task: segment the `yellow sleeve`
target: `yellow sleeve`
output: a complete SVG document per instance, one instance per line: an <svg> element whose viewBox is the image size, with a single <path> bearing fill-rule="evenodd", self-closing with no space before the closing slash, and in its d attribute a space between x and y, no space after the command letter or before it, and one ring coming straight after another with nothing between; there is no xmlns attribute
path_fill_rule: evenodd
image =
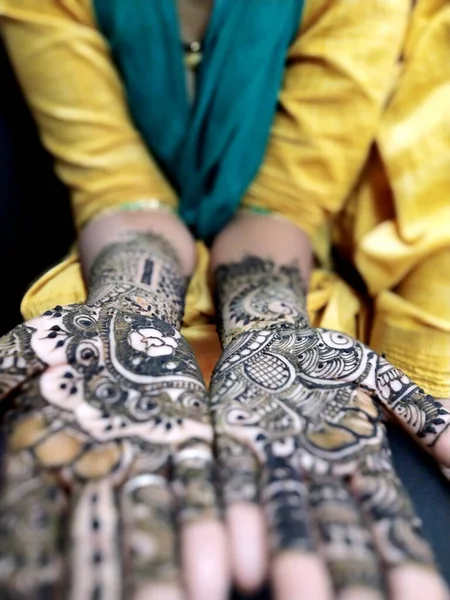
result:
<svg viewBox="0 0 450 600"><path fill-rule="evenodd" d="M294 222L311 237L329 218L341 208L361 170L376 132L381 111L392 86L406 29L411 0L368 0L352 2L345 0L308 0L301 30L290 51L285 79L265 161L243 202L244 208L261 208L280 213Z"/></svg>
<svg viewBox="0 0 450 600"><path fill-rule="evenodd" d="M0 0L0 30L19 80L39 128L43 143L54 157L57 174L71 191L76 226L80 227L106 209L133 202L158 200L175 207L178 198L162 175L132 123L127 107L123 87L110 56L107 44L97 29L89 0Z"/></svg>

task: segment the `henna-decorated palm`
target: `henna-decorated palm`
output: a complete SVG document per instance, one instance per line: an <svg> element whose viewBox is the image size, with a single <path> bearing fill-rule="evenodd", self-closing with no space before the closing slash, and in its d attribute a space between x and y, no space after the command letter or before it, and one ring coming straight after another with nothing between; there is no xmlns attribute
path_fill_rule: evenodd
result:
<svg viewBox="0 0 450 600"><path fill-rule="evenodd" d="M212 430L209 424L206 391L191 349L177 330L158 316L108 302L92 306L76 305L51 309L42 316L19 326L0 341L0 390L6 415L7 440L6 473L0 507L0 597L31 598L52 589L53 596L77 599L103 598L112 600L135 593L142 592L150 582L174 579L176 568L174 513L176 499L177 519L187 523L201 516L214 516L215 502L210 475ZM73 574L64 582L68 570ZM66 565L63 557L71 555Z"/></svg>
<svg viewBox="0 0 450 600"><path fill-rule="evenodd" d="M265 508L273 552L292 550L309 553L319 549L327 561L334 586L339 591L355 586L378 588L383 586L384 569L409 563L428 565L433 561L429 547L420 535L420 523L393 469L381 414L382 408L394 415L421 443L443 462L450 462L449 424L450 413L378 354L344 334L310 327L300 318L297 325L284 323L252 329L237 334L227 346L214 374L212 384L212 403L218 439L220 471L227 503L261 502ZM254 297L248 301L251 315L257 311ZM287 598L297 598L295 584ZM317 589L314 598L326 598Z"/></svg>

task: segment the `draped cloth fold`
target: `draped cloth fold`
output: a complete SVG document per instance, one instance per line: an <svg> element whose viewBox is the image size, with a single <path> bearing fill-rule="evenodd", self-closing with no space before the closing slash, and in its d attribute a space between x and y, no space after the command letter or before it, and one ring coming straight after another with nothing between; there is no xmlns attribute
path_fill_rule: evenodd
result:
<svg viewBox="0 0 450 600"><path fill-rule="evenodd" d="M198 71L195 100L192 107L187 96L186 78L181 49L179 22L175 0L92 0L99 27L109 43L114 60L121 74L133 120L160 167L179 195L179 214L198 239L211 240L231 219L262 163L276 111L279 93L284 76L287 52L299 30L305 0L215 0L204 43L203 58Z"/></svg>

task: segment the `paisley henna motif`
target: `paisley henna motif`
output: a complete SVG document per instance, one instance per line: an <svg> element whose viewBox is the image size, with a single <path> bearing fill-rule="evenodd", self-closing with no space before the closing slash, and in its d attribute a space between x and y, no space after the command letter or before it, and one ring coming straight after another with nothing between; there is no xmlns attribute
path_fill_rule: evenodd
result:
<svg viewBox="0 0 450 600"><path fill-rule="evenodd" d="M212 378L211 401L218 441L220 472L227 502L250 501L262 503L267 513L274 552L290 549L311 551L321 546L337 591L354 586L382 588L381 564L392 566L406 562L432 564L432 555L420 532L420 524L403 489L393 471L381 416L382 406L394 414L427 446L433 446L450 424L450 413L383 358L359 342L340 332L312 328L307 321L301 274L295 266L281 266L253 257L240 263L220 266L216 274L216 295L222 318L220 329L225 350Z"/></svg>
<svg viewBox="0 0 450 600"><path fill-rule="evenodd" d="M215 493L212 483L212 435L205 387L192 351L179 332L187 283L174 253L166 242L153 235L138 235L107 248L98 259L91 272L91 295L86 305L59 306L17 328L0 341L0 387L7 410L4 422L8 443L4 491L0 499L0 598L29 598L48 593L54 598L88 599L129 597L151 581L177 581L177 542L174 516L179 523L216 515Z"/></svg>

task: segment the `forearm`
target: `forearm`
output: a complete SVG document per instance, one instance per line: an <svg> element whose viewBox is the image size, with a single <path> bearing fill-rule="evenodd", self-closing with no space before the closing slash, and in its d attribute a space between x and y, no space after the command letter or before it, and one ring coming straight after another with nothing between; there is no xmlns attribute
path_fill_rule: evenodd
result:
<svg viewBox="0 0 450 600"><path fill-rule="evenodd" d="M306 303L307 286L312 266L312 250L306 235L298 228L286 221L276 218L262 216L244 215L237 218L216 240L211 252L211 270L218 320L219 332L224 346L237 334L249 329L262 328L279 323L305 324L307 322Z"/></svg>
<svg viewBox="0 0 450 600"><path fill-rule="evenodd" d="M88 289L88 304L114 301L133 309L157 316L177 327L181 324L187 285L195 265L195 246L191 235L181 222L173 216L162 212L115 213L92 221L82 232L79 239L79 247L83 270Z"/></svg>

